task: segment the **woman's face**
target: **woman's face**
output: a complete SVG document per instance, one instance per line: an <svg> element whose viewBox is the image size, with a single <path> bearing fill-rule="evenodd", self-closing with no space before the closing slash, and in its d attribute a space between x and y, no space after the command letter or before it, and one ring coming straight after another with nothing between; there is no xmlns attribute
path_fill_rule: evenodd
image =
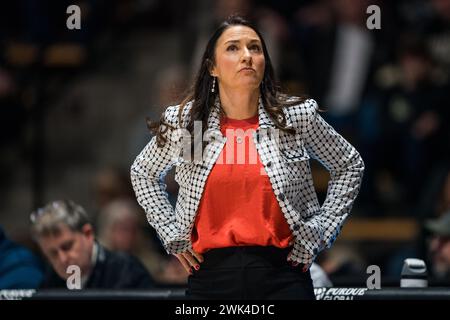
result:
<svg viewBox="0 0 450 320"><path fill-rule="evenodd" d="M220 88L229 89L244 89L253 90L258 89L264 75L265 63L265 59L260 38L254 30L245 26L231 26L223 32L216 43L215 54L215 63L211 71L211 75L217 77Z"/></svg>

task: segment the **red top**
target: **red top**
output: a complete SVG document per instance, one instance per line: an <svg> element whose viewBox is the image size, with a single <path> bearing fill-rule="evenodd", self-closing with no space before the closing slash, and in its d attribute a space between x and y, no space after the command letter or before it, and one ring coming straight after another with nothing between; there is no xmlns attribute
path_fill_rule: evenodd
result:
<svg viewBox="0 0 450 320"><path fill-rule="evenodd" d="M207 180L199 206L192 235L193 248L196 252L203 253L209 249L233 246L257 245L264 246L288 247L293 237L291 231L274 194L270 181L260 159L252 138L252 133L259 127L258 114L248 119L238 120L225 117L221 119L221 133L227 137L227 141L217 161L214 165Z"/></svg>

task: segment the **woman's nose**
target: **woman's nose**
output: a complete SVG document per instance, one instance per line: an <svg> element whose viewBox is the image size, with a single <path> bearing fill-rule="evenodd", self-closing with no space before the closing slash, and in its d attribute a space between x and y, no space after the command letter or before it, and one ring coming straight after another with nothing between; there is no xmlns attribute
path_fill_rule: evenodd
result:
<svg viewBox="0 0 450 320"><path fill-rule="evenodd" d="M252 56L251 58L250 50L249 52L248 48L244 48L242 57L242 61L251 62Z"/></svg>

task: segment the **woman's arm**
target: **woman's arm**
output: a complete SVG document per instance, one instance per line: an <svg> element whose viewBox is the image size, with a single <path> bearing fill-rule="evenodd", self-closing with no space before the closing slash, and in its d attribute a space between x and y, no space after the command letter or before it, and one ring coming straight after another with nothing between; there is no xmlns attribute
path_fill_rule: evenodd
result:
<svg viewBox="0 0 450 320"><path fill-rule="evenodd" d="M172 137L173 130L169 128L166 133L167 142L161 147L158 148L155 135L151 140L136 158L131 168L131 180L138 202L145 211L149 224L155 229L165 248L168 253L172 253L179 248L175 248L176 244L170 242L179 234L175 222L175 214L174 209L169 201L164 179L167 173L173 166L176 160L176 147ZM164 114L164 118L167 123L172 124L170 119L176 119L177 107L168 107Z"/></svg>
<svg viewBox="0 0 450 320"><path fill-rule="evenodd" d="M202 255L197 253L192 250L190 242L185 240L175 240L179 234L176 225L175 213L173 208L169 201L164 180L167 173L173 166L177 160L177 157L180 150L176 143L177 140L174 133L174 130L169 128L165 134L167 140L163 147L158 148L155 135L138 156L131 167L131 180L138 202L145 210L149 224L155 229L167 252L176 256L188 273L192 274L191 267L198 270L203 259ZM178 107L168 107L164 114L164 121L168 123L176 128L176 118L178 114Z"/></svg>
<svg viewBox="0 0 450 320"><path fill-rule="evenodd" d="M330 173L331 179L328 186L327 195L321 209L321 214L317 216L324 230L324 241L323 246L330 248L340 231L343 223L350 212L361 185L364 168L364 163L360 155L355 148L331 127L317 112L318 107L315 100L310 99L305 103L309 103L308 113L309 117L309 121L304 136L305 142L305 146L310 156L319 161Z"/></svg>

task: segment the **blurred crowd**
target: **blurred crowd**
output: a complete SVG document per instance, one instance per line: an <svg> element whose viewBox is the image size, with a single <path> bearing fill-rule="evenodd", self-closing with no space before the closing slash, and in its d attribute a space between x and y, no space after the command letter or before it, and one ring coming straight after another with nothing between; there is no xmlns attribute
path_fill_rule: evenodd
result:
<svg viewBox="0 0 450 320"><path fill-rule="evenodd" d="M128 165L151 136L145 130L145 116L157 119L165 106L179 102L197 67L205 41L217 25L229 14L239 13L253 20L263 33L283 90L291 94L306 94L317 100L325 112L323 117L359 150L366 164L363 186L353 212L355 216L372 218L405 217L414 219L420 227L416 237L381 260L388 275L397 275L403 258L413 256L426 260L437 283L450 282L450 131L447 126L450 119L450 0L408 1L329 0L303 1L200 0L194 1L126 0L40 1L21 0L4 3L0 12L0 190L6 196L20 173L30 172L25 184L30 185L31 205L27 214L58 196L44 191L58 178L49 179L46 171L52 171L51 160L61 167L78 162L93 172L91 183L65 196L87 207L96 245L112 253L123 252L138 259L149 275L151 286L184 285L187 277L175 258L165 254L154 231L147 225L144 212L138 207L129 182ZM40 242L33 241L12 228L0 232L0 288L11 288L14 279L21 280L26 273L32 281L25 284L17 281L15 287L38 287L43 281L45 253ZM108 127L108 117L97 110L88 111L81 94L71 92L75 79L112 78L116 73L121 74L125 83L136 77L143 92L151 91L151 101L140 102L145 105L133 111L133 105L125 99L113 98L120 107L115 112L118 120ZM347 243L337 245L319 258L319 263L329 276L364 274L368 259ZM80 5L82 30L68 30L66 8L72 4ZM117 133L116 137L128 131L127 150L102 148L105 137ZM125 57L116 57L115 48L145 32L152 34L151 43L128 45ZM313 163L316 188L321 199L326 196L327 174L319 165ZM366 7L374 4L380 7L380 29L368 29ZM166 180L172 205L176 202L177 186L170 172ZM24 217L25 213L16 213L13 202L9 208L1 208L0 227L7 216ZM128 67L144 48L151 53L138 68ZM70 104L55 118L56 106L70 94ZM84 189L90 190L86 205L80 202L77 193ZM157 68L162 56L175 57L163 68ZM59 126L48 134L51 119L58 119ZM106 93L114 97L128 88L119 86L120 90ZM54 149L59 151L59 157L49 157ZM147 67L150 81L141 75ZM163 45L167 39L173 39L174 45ZM22 244L17 244L7 238L8 234ZM90 145L92 149L81 149L80 145ZM118 159L114 162L104 163L108 158Z"/></svg>

